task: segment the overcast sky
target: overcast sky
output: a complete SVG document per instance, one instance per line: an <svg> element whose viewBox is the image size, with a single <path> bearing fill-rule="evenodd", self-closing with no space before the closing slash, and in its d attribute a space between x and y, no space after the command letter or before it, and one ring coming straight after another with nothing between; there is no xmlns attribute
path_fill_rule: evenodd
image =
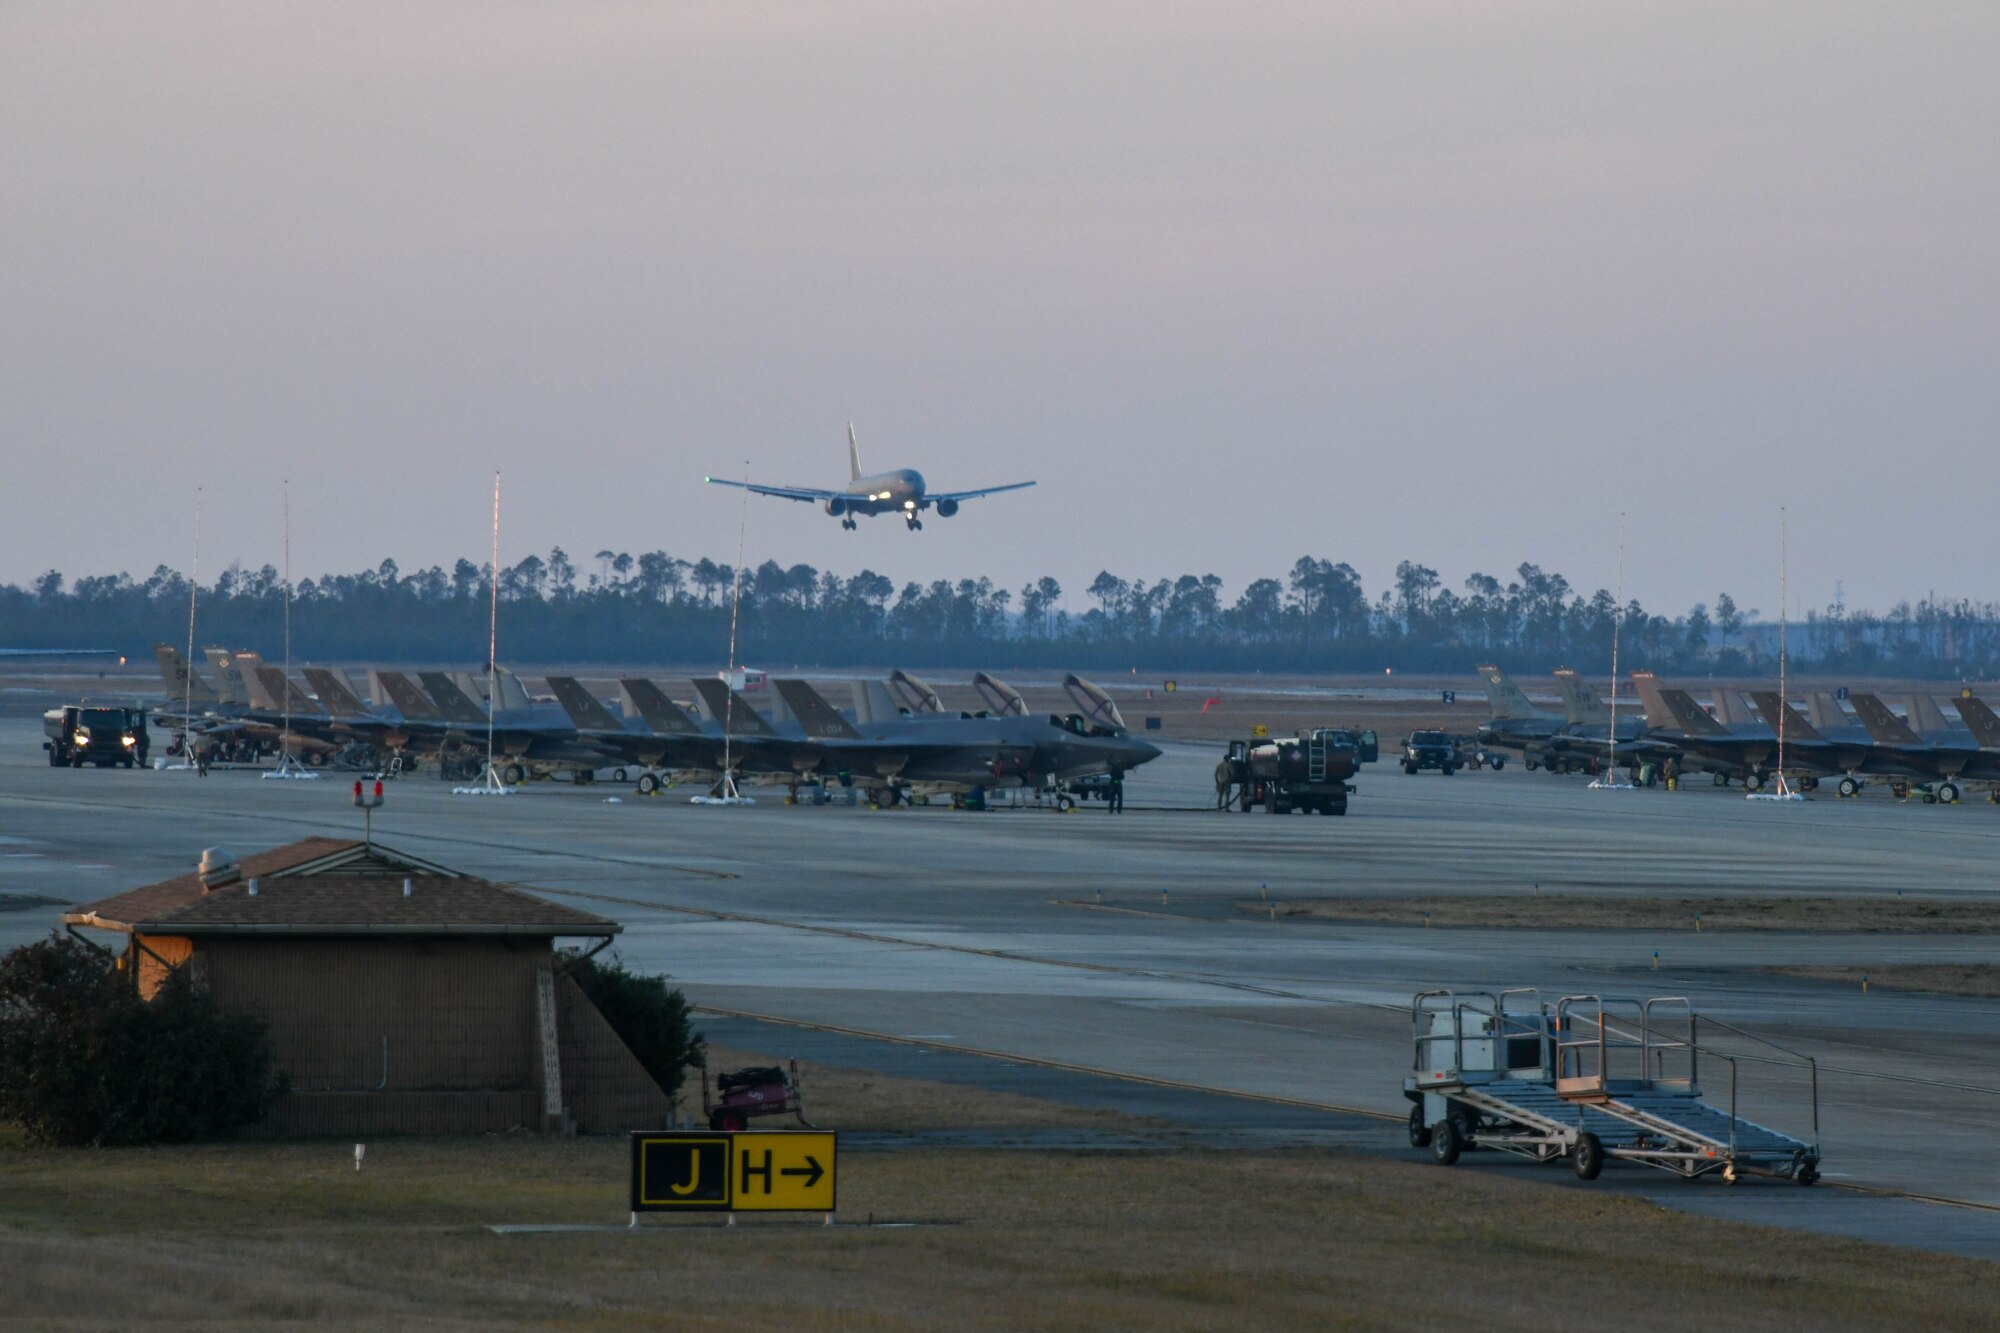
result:
<svg viewBox="0 0 2000 1333"><path fill-rule="evenodd" d="M1128 577L1217 572L1235 590L1307 553L1354 564L1375 593L1405 557L1460 580L1532 560L1590 588L1616 578L1618 510L1628 513L1627 595L1673 612L1720 592L1776 613L1779 505L1788 505L1794 598L1882 607L1906 595L1997 596L1996 408L2000 408L2000 4L1864 0L1566 3L1561 0L1297 0L1291 3L660 3L21 3L0 6L0 579L189 565L195 486L205 487L202 567L280 562L280 480L290 479L294 575L484 555L494 469L504 473L503 561L561 544L586 568L600 547L733 559L740 507L706 472L818 487L845 483L844 423L858 423L865 465L920 467L936 490L1038 480L911 534L891 518L849 533L808 505L751 499L746 557L908 578L1057 575L1075 602L1100 567Z"/></svg>

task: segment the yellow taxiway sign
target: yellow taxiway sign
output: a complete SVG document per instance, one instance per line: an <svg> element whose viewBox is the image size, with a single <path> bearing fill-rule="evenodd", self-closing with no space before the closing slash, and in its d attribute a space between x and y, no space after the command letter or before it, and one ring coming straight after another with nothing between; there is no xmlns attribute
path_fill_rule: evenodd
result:
<svg viewBox="0 0 2000 1333"><path fill-rule="evenodd" d="M836 1208L837 1136L830 1132L751 1131L728 1132L690 1131L682 1132L639 1132L632 1135L631 1212L755 1211L800 1211L832 1213Z"/></svg>

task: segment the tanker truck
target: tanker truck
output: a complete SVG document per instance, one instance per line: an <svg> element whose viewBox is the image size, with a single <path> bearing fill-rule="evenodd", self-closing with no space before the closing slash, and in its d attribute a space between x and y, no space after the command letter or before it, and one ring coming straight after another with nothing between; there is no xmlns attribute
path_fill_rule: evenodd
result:
<svg viewBox="0 0 2000 1333"><path fill-rule="evenodd" d="M1261 804L1269 813L1284 814L1296 810L1331 815L1345 815L1348 795L1354 790L1346 780L1354 776L1363 757L1362 735L1348 729L1314 728L1295 737L1233 741L1215 771L1218 809L1234 806L1245 813Z"/></svg>

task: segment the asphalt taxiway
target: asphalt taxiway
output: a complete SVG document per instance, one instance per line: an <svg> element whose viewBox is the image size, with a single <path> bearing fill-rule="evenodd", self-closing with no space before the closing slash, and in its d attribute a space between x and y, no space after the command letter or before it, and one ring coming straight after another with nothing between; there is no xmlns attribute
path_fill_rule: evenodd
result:
<svg viewBox="0 0 2000 1333"><path fill-rule="evenodd" d="M1456 929L1269 919L1238 904L1310 896L1499 893L1992 896L2000 809L1894 803L1885 792L1781 806L1694 784L1682 791L1588 791L1582 781L1520 771L1407 776L1388 763L1364 769L1346 818L1213 811L1214 746L1172 746L1130 781L1126 815L1088 804L1073 813L784 806L777 791L741 808L690 806L685 788L649 800L612 785L535 784L508 798L467 797L423 776L394 782L374 824L378 840L449 865L556 893L626 924L618 949L631 964L668 973L700 1004L804 1044L840 1040L949 1055L1022 1081L1127 1076L1156 1097L1226 1095L1246 1127L1302 1107L1346 1108L1381 1126L1383 1150L1402 1151L1400 1079L1410 1060L1408 1003L1417 989L1536 986L1548 994L1687 995L1701 1011L1817 1056L1826 1179L2000 1208L2000 1001L1889 993L1770 975L1772 966L2000 961L1993 937L1694 931L1676 920L1646 930ZM207 845L248 852L309 834L360 834L348 778L273 783L255 774L49 770L32 721L0 722L0 896L0 948L48 931L61 908L186 870ZM1994 1212L1920 1205L1760 1182L1731 1191L1623 1169L1606 1175L1691 1208L2000 1256ZM1794 1134L1811 1130L1809 1082L1796 1068L1743 1065L1743 1112ZM1484 1154L1457 1169L1490 1170Z"/></svg>

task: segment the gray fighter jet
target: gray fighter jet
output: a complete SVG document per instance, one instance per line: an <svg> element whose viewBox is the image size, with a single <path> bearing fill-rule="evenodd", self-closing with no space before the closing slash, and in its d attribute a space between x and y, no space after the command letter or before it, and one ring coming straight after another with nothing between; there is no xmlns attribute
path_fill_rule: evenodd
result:
<svg viewBox="0 0 2000 1333"><path fill-rule="evenodd" d="M920 514L929 508L945 519L956 514L962 501L1034 486L1032 481L958 492L929 493L923 474L909 468L863 476L853 424L848 425L851 482L841 490L766 485L709 476L704 479L709 483L741 488L757 494L821 504L829 515L840 518L844 529L855 530L857 517L891 513L904 517L910 530L922 529Z"/></svg>

